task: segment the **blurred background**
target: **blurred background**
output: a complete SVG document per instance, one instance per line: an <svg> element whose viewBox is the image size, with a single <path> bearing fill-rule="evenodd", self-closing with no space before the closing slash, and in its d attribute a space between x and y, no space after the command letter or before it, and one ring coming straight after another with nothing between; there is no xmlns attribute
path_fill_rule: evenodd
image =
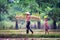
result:
<svg viewBox="0 0 60 40"><path fill-rule="evenodd" d="M48 20L48 24L50 29L60 29L60 0L0 0L0 29L4 29L2 30L9 29L22 29L23 27L23 30L26 26L26 24L25 19L18 18L18 20L16 20L16 16L18 15L19 16L25 16L25 12L27 12L27 11L31 13L30 15L33 16L35 16L39 18L39 20L35 20L37 19L33 20L31 18L31 25L30 25L32 29L43 29L44 27L44 18L47 18Z"/></svg>

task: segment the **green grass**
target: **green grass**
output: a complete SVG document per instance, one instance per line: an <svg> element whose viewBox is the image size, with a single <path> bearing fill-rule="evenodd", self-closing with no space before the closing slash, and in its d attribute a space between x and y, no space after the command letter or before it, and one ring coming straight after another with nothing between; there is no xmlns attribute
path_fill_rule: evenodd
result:
<svg viewBox="0 0 60 40"><path fill-rule="evenodd" d="M33 34L0 34L0 38L27 38L25 37L32 38L42 38L40 37L45 38L60 38L60 34L51 34L47 35L43 34L45 35L35 34L37 35Z"/></svg>

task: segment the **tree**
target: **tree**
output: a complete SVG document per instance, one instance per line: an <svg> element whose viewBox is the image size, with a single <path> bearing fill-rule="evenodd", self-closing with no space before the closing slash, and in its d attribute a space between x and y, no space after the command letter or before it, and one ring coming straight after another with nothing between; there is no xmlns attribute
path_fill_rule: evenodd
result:
<svg viewBox="0 0 60 40"><path fill-rule="evenodd" d="M59 22L60 14L60 8L54 8L54 9L50 11L48 15L53 19L53 28L56 29L57 28L56 23L58 20Z"/></svg>
<svg viewBox="0 0 60 40"><path fill-rule="evenodd" d="M18 20L16 18L16 22L15 29L18 29Z"/></svg>
<svg viewBox="0 0 60 40"><path fill-rule="evenodd" d="M0 13L3 12L3 13L6 12L7 13L8 12L7 9L7 1L5 0L1 0L0 3Z"/></svg>
<svg viewBox="0 0 60 40"><path fill-rule="evenodd" d="M8 9L7 11L8 7L7 4L7 0L0 0L0 21L4 20L6 17L7 12L8 14Z"/></svg>

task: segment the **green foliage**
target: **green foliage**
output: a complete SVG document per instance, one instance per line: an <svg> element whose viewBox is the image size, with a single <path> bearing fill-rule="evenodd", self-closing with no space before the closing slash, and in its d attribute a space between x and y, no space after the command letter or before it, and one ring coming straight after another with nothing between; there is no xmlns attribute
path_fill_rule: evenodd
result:
<svg viewBox="0 0 60 40"><path fill-rule="evenodd" d="M57 26L59 26L60 28L60 23L59 21Z"/></svg>
<svg viewBox="0 0 60 40"><path fill-rule="evenodd" d="M5 35L1 34L0 33L0 37L8 38L6 37L11 38L41 38L39 37L46 38L60 38L60 35L58 34L51 34L47 35L43 34L45 35L37 34L39 35L33 34L35 35L28 34L30 35L25 34L21 35L23 34L3 34Z"/></svg>
<svg viewBox="0 0 60 40"><path fill-rule="evenodd" d="M53 19L58 20L60 17L60 10L59 12L60 8L55 8L53 9L49 12L49 16Z"/></svg>
<svg viewBox="0 0 60 40"><path fill-rule="evenodd" d="M0 24L0 29L10 29L11 27L11 29L15 28L15 26L14 22L8 21L1 21Z"/></svg>
<svg viewBox="0 0 60 40"><path fill-rule="evenodd" d="M0 4L7 3L7 0L0 0Z"/></svg>
<svg viewBox="0 0 60 40"><path fill-rule="evenodd" d="M14 0L14 2L10 3L7 0L0 0L0 21L4 21L5 20L5 21L8 21L9 20L9 21L15 20L15 16L17 13L22 14L23 13L23 14L27 11L31 12L32 14L39 13L41 18L44 18L45 15L49 15L50 18L54 19L55 18L55 20L59 21L60 20L60 8L58 8L59 5L58 4L59 4L60 0ZM58 5L58 6L57 5Z"/></svg>

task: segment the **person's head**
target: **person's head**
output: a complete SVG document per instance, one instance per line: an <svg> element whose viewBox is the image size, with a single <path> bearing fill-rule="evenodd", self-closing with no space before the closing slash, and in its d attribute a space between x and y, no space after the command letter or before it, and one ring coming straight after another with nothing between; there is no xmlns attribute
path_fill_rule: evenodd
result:
<svg viewBox="0 0 60 40"><path fill-rule="evenodd" d="M26 15L30 15L30 13L28 12L26 12Z"/></svg>

